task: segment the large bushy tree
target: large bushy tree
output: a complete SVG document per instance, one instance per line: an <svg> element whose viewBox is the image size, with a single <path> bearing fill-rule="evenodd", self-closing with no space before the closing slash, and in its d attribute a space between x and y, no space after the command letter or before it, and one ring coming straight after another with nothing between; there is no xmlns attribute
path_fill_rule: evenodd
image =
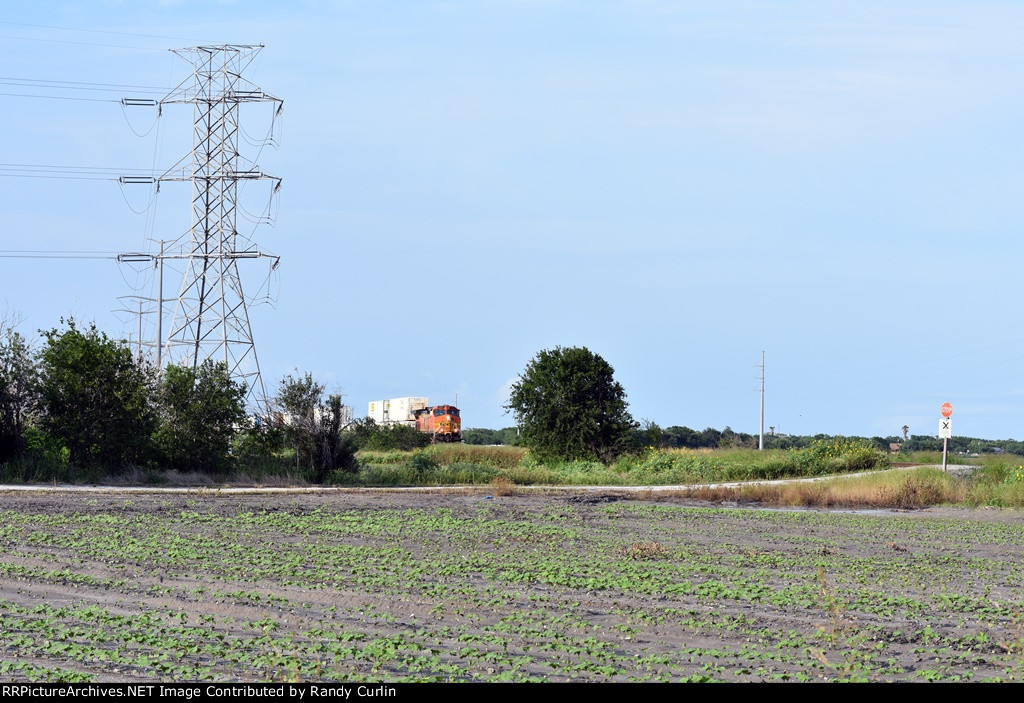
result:
<svg viewBox="0 0 1024 703"><path fill-rule="evenodd" d="M26 424L35 406L35 395L37 387L37 371L32 352L25 338L11 327L0 324L0 463L21 456L26 448L25 434Z"/></svg>
<svg viewBox="0 0 1024 703"><path fill-rule="evenodd" d="M153 432L158 421L154 399L155 371L136 358L127 344L110 339L93 324L83 331L70 319L63 330L54 329L43 333L45 343L39 357L41 418L44 429L68 449L70 463L83 466L121 467L145 462L150 458Z"/></svg>
<svg viewBox="0 0 1024 703"><path fill-rule="evenodd" d="M246 386L232 380L225 363L208 359L196 369L171 364L164 369L159 388L159 396L161 415L156 437L165 466L179 470L226 471L230 466L232 438L246 421L245 402Z"/></svg>
<svg viewBox="0 0 1024 703"><path fill-rule="evenodd" d="M627 408L626 395L621 384L614 380L614 369L603 358L584 347L558 348L538 352L514 384L506 409L514 413L521 432L521 439L538 458L561 460L589 459L609 462L630 446L632 432L637 426Z"/></svg>
<svg viewBox="0 0 1024 703"><path fill-rule="evenodd" d="M299 376L286 375L281 381L276 399L277 410L282 416L285 432L295 449L296 465L308 469L311 480L320 482L326 479L329 473L337 469L352 471L357 468L355 438L352 432L344 432L346 424L340 395L333 394L325 396L325 387L308 372Z"/></svg>

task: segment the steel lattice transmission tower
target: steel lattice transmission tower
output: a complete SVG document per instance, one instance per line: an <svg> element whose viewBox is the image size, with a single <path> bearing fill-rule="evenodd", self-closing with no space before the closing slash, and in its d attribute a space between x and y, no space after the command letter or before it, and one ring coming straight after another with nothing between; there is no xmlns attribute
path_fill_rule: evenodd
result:
<svg viewBox="0 0 1024 703"><path fill-rule="evenodd" d="M242 76L263 46L236 44L183 48L173 52L193 65L193 73L162 100L160 104L192 104L194 112L193 150L162 176L159 181L189 181L192 185L192 220L189 230L163 247L160 257L184 259L184 274L167 331L163 335L161 301L157 334L158 364L167 361L195 367L207 359L225 362L233 379L247 383L249 400L265 406L266 396L249 319L247 303L238 260L266 257L249 237L238 233L238 182L271 179L275 192L280 186L280 179L265 173L239 153L240 107L248 103L276 103L275 118L282 106L282 100L257 88Z"/></svg>

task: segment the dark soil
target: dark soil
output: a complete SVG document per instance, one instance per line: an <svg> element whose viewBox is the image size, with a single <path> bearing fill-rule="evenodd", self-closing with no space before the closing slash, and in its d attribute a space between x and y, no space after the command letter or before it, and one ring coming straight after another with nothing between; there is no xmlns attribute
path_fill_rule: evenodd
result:
<svg viewBox="0 0 1024 703"><path fill-rule="evenodd" d="M55 680L410 680L463 681L540 680L638 681L681 680L1013 680L1024 674L1024 514L1015 511L942 509L901 512L770 511L635 500L616 494L492 496L483 489L474 493L328 492L266 495L50 493L0 492L0 678Z"/></svg>

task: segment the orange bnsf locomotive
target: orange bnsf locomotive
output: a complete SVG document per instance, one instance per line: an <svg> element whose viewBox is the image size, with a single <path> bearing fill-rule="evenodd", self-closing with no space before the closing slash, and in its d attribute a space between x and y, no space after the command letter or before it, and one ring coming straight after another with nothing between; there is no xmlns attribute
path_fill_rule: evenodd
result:
<svg viewBox="0 0 1024 703"><path fill-rule="evenodd" d="M368 417L380 425L387 426L399 424L408 426L430 435L433 442L461 442L461 421L459 409L452 405L429 406L427 397L404 397L370 402L368 406Z"/></svg>
<svg viewBox="0 0 1024 703"><path fill-rule="evenodd" d="M459 408L449 405L440 405L429 408L425 408L415 411L416 427L420 431L431 435L432 442L461 442L461 421Z"/></svg>

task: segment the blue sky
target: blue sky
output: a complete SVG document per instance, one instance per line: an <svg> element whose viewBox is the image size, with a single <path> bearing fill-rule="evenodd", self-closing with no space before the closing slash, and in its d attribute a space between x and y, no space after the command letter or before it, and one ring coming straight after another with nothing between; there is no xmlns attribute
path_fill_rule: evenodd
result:
<svg viewBox="0 0 1024 703"><path fill-rule="evenodd" d="M660 423L757 431L759 353L767 352L766 424L788 433L897 434L905 423L913 433L936 434L941 402L953 402L956 434L1024 438L1024 338L1018 309L1024 181L1021 127L1024 122L1024 4L1007 2L803 2L418 1L414 2L39 2L0 10L0 60L7 78L173 88L189 67L167 50L203 43L260 43L266 46L249 76L284 101L280 148L260 153L260 166L284 179L275 226L255 231L260 246L283 257L271 284L277 303L252 310L253 327L268 388L297 366L340 390L361 415L369 400L410 394L460 404L466 426L498 427L513 424L502 408L508 385L542 347L584 345L608 359L625 388L633 415ZM150 235L168 239L188 229L188 186L164 184L158 197L110 181L4 177L0 194L0 249L133 251ZM1 96L5 163L137 169L169 167L191 148L190 109L168 105L157 125L153 111L114 103ZM33 260L0 258L0 304L23 317L22 332L52 327L70 313L119 336L135 334L136 319L113 311L152 277L108 260ZM116 98L133 92L58 92L0 84L0 92ZM269 112L243 114L250 135L266 132ZM250 291L265 281L266 268L246 268ZM244 203L260 212L263 194L251 188Z"/></svg>

